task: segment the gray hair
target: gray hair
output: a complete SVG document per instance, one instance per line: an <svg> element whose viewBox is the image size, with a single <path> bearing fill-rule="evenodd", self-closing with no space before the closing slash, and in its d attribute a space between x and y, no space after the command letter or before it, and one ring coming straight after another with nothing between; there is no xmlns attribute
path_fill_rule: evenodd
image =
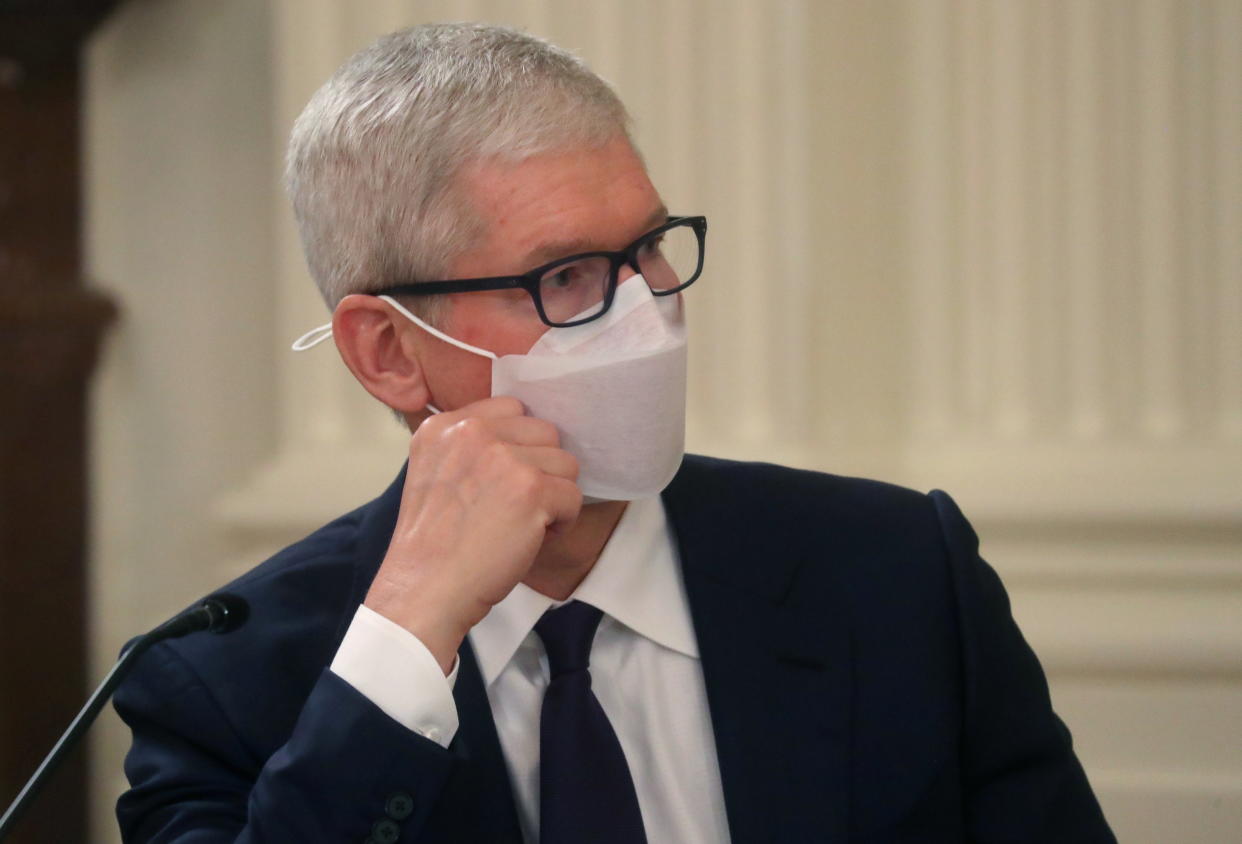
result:
<svg viewBox="0 0 1242 844"><path fill-rule="evenodd" d="M353 56L314 94L293 127L286 161L286 182L310 271L330 309L348 294L373 291L389 285L444 277L448 264L481 236L485 223L455 187L455 175L469 162L492 159L514 161L576 145L599 146L628 131L629 117L616 94L577 57L545 41L509 28L475 24L440 24L413 27L385 36Z"/></svg>

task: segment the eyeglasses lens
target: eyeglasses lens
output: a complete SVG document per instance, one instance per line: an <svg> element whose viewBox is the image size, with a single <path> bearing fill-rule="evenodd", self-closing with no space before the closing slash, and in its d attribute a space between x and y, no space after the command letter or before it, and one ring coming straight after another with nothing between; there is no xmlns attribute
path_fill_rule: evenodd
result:
<svg viewBox="0 0 1242 844"><path fill-rule="evenodd" d="M700 250L698 238L693 228L687 225L678 225L655 235L640 245L636 251L640 271L653 292L672 291L691 281L699 268Z"/></svg>
<svg viewBox="0 0 1242 844"><path fill-rule="evenodd" d="M609 259L596 256L578 259L549 269L540 279L540 295L544 312L548 320L555 324L579 321L596 316L603 310L611 269Z"/></svg>
<svg viewBox="0 0 1242 844"><path fill-rule="evenodd" d="M569 260L549 268L540 278L539 295L546 320L553 325L582 322L600 315L605 308L612 269L612 262L606 256L587 256ZM639 270L654 294L670 293L693 281L701 265L700 241L694 228L688 225L677 225L641 240L632 250Z"/></svg>

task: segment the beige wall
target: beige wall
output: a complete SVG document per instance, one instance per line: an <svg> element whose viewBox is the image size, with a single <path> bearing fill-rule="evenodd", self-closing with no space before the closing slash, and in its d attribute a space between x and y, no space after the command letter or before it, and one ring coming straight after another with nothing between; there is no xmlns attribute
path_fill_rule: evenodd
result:
<svg viewBox="0 0 1242 844"><path fill-rule="evenodd" d="M350 381L329 347L294 357L287 342L325 317L304 270L278 183L281 149L291 121L314 88L352 51L380 33L419 20L478 18L519 24L580 51L629 103L656 181L673 209L711 217L709 273L692 292L691 442L694 449L874 476L953 492L982 533L984 552L1002 573L1111 819L1124 841L1227 842L1242 819L1242 555L1242 0L1085 0L1081 2L710 0L335 2L331 0L130 0L93 42L88 61L88 253L92 275L124 303L96 394L94 583L97 674L126 638L258 560L269 550L369 497L391 477L404 449L400 430ZM125 735L113 718L97 734L98 827L104 841Z"/></svg>

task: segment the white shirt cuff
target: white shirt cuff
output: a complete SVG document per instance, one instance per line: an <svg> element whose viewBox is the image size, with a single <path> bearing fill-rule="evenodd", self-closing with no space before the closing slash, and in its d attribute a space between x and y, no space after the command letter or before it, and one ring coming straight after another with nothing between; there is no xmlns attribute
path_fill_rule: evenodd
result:
<svg viewBox="0 0 1242 844"><path fill-rule="evenodd" d="M456 659L447 679L436 659L418 638L401 626L360 604L329 669L378 706L386 714L409 729L447 748L458 729L459 721L452 693L458 668Z"/></svg>

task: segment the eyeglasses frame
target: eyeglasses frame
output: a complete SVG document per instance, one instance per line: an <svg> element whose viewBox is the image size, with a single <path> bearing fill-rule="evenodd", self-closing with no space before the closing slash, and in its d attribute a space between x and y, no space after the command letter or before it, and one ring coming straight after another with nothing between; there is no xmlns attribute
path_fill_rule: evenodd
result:
<svg viewBox="0 0 1242 844"><path fill-rule="evenodd" d="M648 240L676 227L687 226L694 231L698 240L698 264L689 279L674 288L651 292L655 296L667 296L683 290L695 281L701 274L705 257L706 216L670 216L665 223L645 233L620 251L592 251L564 257L540 266L520 275L407 283L394 285L371 293L376 296L420 296L522 288L530 295L542 322L551 327L569 327L593 321L606 313L611 307L617 286L621 267L627 264L637 273L641 272L638 263L637 250ZM587 258L604 257L610 260L609 282L604 297L604 304L599 312L588 317L568 322L554 322L546 315L539 290L541 278L549 271L557 267Z"/></svg>

